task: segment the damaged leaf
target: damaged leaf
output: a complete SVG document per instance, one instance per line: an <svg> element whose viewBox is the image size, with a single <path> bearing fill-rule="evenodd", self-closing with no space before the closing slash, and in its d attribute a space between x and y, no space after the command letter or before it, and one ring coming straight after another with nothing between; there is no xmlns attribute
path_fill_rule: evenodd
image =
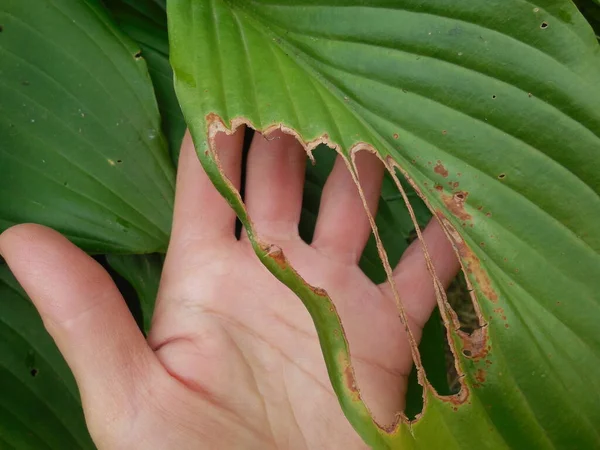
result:
<svg viewBox="0 0 600 450"><path fill-rule="evenodd" d="M255 250L265 265L301 298L315 321L332 383L347 417L368 444L376 448L536 448L594 448L600 446L600 335L596 332L600 311L600 176L600 66L599 47L592 29L571 2L562 0L537 5L521 1L373 0L316 1L169 0L171 58L179 100L205 170L235 210L250 234ZM351 160L353 150L376 150L392 172L409 181L442 224L459 252L482 326L471 335L455 331L458 326L442 297L440 301L463 379L460 394L440 398L422 373L426 399L423 414L412 423L400 420L391 428L380 427L370 416L353 382L347 343L331 336L343 330L330 300L309 288L290 266L278 264L255 235L238 194L220 172L210 143L216 132L236 129L243 122L263 132L279 128L298 137L309 152L323 142Z"/></svg>

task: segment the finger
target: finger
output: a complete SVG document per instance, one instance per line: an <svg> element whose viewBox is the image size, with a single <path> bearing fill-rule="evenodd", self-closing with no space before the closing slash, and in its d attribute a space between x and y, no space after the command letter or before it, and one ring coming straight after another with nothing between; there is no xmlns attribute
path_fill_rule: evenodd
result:
<svg viewBox="0 0 600 450"><path fill-rule="evenodd" d="M370 235L371 229L359 192L343 159L338 155L333 169L324 187L313 241L311 245L315 248L335 258L351 263L357 263ZM359 178L369 210L372 215L376 214L384 171L384 166L377 157L366 151L360 151L356 156L356 164Z"/></svg>
<svg viewBox="0 0 600 450"><path fill-rule="evenodd" d="M145 382L156 360L114 283L105 270L95 261L57 232L38 225L28 224L12 227L0 235L0 253L5 259L11 270L32 300L41 316L46 327L75 375L85 406L102 411L126 411L137 388Z"/></svg>
<svg viewBox="0 0 600 450"><path fill-rule="evenodd" d="M187 247L191 242L201 240L228 239L235 240L234 230L235 226L235 213L221 195L215 188L203 169L194 148L189 132L185 135L182 145L178 167L176 192L172 233L169 251ZM219 134L216 139L217 154L224 172L235 187L239 189L241 170L241 158L245 126L241 126L233 135Z"/></svg>
<svg viewBox="0 0 600 450"><path fill-rule="evenodd" d="M249 152L246 173L246 203L249 214L259 234L276 239L286 239L298 236L298 226L301 210L306 161L306 152L294 136L288 135L278 130L265 137L258 133L255 134Z"/></svg>
<svg viewBox="0 0 600 450"><path fill-rule="evenodd" d="M432 277L427 268L421 241L415 240L404 253L393 273L393 277L407 313L421 329L424 326L431 314L436 304L436 296ZM422 233L428 252L434 267L436 275L446 290L458 272L460 265L453 248L449 240L438 221L434 217ZM389 289L389 285L385 284L384 289Z"/></svg>

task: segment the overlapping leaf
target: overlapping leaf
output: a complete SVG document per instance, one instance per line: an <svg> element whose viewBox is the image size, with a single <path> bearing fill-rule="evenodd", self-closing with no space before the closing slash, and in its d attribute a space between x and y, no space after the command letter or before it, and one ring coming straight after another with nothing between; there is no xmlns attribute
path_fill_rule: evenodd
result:
<svg viewBox="0 0 600 450"><path fill-rule="evenodd" d="M166 7L163 1L156 2L152 0L105 0L107 7L115 18L121 29L136 41L142 50L141 55L147 62L149 73L152 79L162 119L163 130L167 138L173 161L176 165L180 146L186 126L174 91L172 71L168 58L169 52L168 45Z"/></svg>
<svg viewBox="0 0 600 450"><path fill-rule="evenodd" d="M174 172L160 128L160 117L145 63L138 55L139 49L112 24L104 10L92 0L70 0L27 2L19 0L5 0L0 5L0 218L0 230L20 221L38 222L58 229L88 251L147 252L165 250L170 228L174 182Z"/></svg>
<svg viewBox="0 0 600 450"><path fill-rule="evenodd" d="M39 315L6 266L2 264L0 270L0 448L29 449L33 450L44 449L94 449L87 431L75 382L69 369L52 340L45 330Z"/></svg>
<svg viewBox="0 0 600 450"><path fill-rule="evenodd" d="M155 254L149 255L107 255L107 261L111 267L129 282L137 294L141 308L143 329L145 333L149 332L161 275L163 264L163 255Z"/></svg>
<svg viewBox="0 0 600 450"><path fill-rule="evenodd" d="M571 2L371 0L303 1L172 0L169 4L171 50L178 96L205 168L246 225L250 227L241 204L224 183L210 153L208 132L222 122L228 127L244 119L260 130L281 124L298 132L307 143L325 138L345 156L357 145L368 145L408 176L453 237L481 311L482 328L470 337L451 332L466 379L461 396L439 399L427 384L425 413L415 424L401 424L391 434L377 426L344 379L346 344L329 336L341 327L327 312L328 304L304 286L290 268L274 265L257 240L254 249L269 268L303 298L316 323L333 384L347 416L368 443L376 447L445 448L593 448L600 445L600 397L600 337L596 331L600 310L600 228L600 135L599 48L593 32Z"/></svg>

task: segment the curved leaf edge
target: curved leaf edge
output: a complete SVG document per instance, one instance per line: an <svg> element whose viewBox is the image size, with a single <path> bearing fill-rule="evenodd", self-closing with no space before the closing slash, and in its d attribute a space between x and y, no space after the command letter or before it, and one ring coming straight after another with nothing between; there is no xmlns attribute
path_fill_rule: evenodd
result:
<svg viewBox="0 0 600 450"><path fill-rule="evenodd" d="M410 329L406 327L409 338L413 360L417 368L419 385L423 386L423 409L412 422L401 412L397 413L396 419L391 425L382 425L377 422L362 398L356 380L348 343L341 320L333 302L325 290L309 285L290 264L281 248L260 239L248 214L239 192L224 174L215 148L215 137L218 133L233 134L239 126L245 125L265 135L277 130L293 136L302 144L309 158L313 161L312 152L320 143L334 149L344 160L362 196L362 192L354 159L356 152L366 150L382 158L372 145L363 142L355 143L347 154L326 134L307 141L294 129L282 123L274 123L261 129L244 117L233 118L227 125L217 113L209 113L200 121L192 121L186 118L199 160L212 183L233 209L244 226L254 251L261 262L275 277L289 288L299 297L310 314L316 329L331 383L346 417L366 443L374 448L420 448L413 430L429 416L428 411L438 410L437 421L444 412L457 411L459 407L476 408L485 416L483 405L469 394L473 383L464 370L464 355L468 353L470 357L483 357L487 351L487 328L476 301L475 291L469 281L469 287L481 326L470 335L461 331L458 317L449 304L444 291L432 268L431 261L427 256L429 270L436 288L436 295L459 377L461 391L451 396L440 396L428 381L420 360L419 351ZM460 259L468 257L470 271L476 257L455 229L440 211L434 210L423 194L398 163L389 157L383 163L393 178L410 212L422 245L423 241L420 229L409 201L394 170L398 168L440 223ZM373 218L366 207L380 255L392 286L402 323L407 323L402 303L391 278L391 269ZM445 443L454 442L453 448L462 448L457 439L445 426ZM478 284L490 283L484 271L474 277ZM495 432L494 438L488 435L491 441L502 442L502 438ZM462 271L467 270L461 260Z"/></svg>

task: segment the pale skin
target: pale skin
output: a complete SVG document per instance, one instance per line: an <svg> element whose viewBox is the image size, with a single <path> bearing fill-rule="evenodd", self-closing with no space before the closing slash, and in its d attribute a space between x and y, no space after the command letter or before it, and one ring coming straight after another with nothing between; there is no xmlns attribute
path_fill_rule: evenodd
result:
<svg viewBox="0 0 600 450"><path fill-rule="evenodd" d="M139 330L116 286L101 266L57 232L38 225L18 225L0 234L0 252L31 298L77 379L90 432L99 449L361 449L366 447L345 418L330 385L313 323L300 300L261 265L245 236L235 239L235 214L211 184L196 157L190 137L185 137L180 157L172 234L163 272L152 327L147 340ZM339 157L323 191L314 240L308 245L297 235L307 155L295 139L276 130L267 139L256 133L248 157L245 193L246 207L261 241L278 245L299 273L309 284L325 289L336 304L347 334L359 387L363 397L381 424L391 423L404 406L408 373L413 365L410 350L389 284L375 285L360 270L357 263L371 231L360 197L343 161ZM415 240L392 274L416 340L420 339L422 329L436 304L434 289L420 245ZM434 220L425 228L424 237L439 278L446 287L459 269L455 254L439 224ZM363 151L356 155L359 175L370 210L375 214L384 168L377 158ZM218 154L227 177L239 188L243 129L233 135L217 135Z"/></svg>

